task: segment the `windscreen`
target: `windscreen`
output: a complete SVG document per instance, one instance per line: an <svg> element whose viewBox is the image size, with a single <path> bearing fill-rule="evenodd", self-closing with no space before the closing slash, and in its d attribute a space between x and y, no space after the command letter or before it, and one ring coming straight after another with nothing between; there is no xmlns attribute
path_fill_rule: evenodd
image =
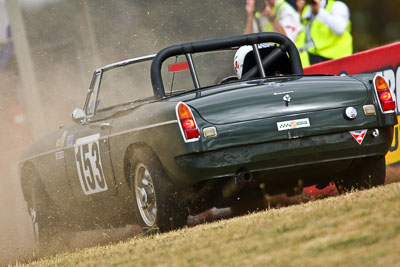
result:
<svg viewBox="0 0 400 267"><path fill-rule="evenodd" d="M119 105L153 97L153 92L150 73L151 60L129 64L110 69L103 72L100 83L95 85L98 89L97 106L98 111L110 108ZM226 50L224 51L218 51L203 53L193 54L192 58L197 76L199 81L200 87L206 87L218 84L223 78L235 75L233 64L234 50ZM163 78L165 91L167 95L177 94L185 91L195 89L193 78L190 71L186 56L169 57L164 63L161 70ZM93 100L90 107L94 106Z"/></svg>
<svg viewBox="0 0 400 267"><path fill-rule="evenodd" d="M105 71L103 73L100 84L97 102L97 110L105 109L122 104L128 103L153 96L153 93L150 75L151 60L146 61L123 66Z"/></svg>

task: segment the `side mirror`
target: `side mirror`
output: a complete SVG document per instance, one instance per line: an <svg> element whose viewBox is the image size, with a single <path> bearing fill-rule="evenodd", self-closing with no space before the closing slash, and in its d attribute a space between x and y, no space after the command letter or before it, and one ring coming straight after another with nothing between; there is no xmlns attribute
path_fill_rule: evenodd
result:
<svg viewBox="0 0 400 267"><path fill-rule="evenodd" d="M72 119L73 121L78 123L82 123L83 121L86 117L86 115L84 111L82 110L84 109L79 108L75 108L73 112L72 113Z"/></svg>

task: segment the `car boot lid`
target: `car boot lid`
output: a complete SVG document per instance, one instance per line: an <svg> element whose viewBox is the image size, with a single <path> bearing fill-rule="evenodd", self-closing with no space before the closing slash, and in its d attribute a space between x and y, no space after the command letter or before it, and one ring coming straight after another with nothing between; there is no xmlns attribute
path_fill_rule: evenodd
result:
<svg viewBox="0 0 400 267"><path fill-rule="evenodd" d="M217 91L213 90L203 91L200 97L186 101L190 106L196 109L203 118L207 121L214 124L224 124L266 118L285 116L290 114L315 112L323 110L359 105L366 101L367 95L367 90L364 84L357 80L350 77L337 77L306 76L302 77L280 77L268 79L248 81L245 87L241 82L233 91L232 87L226 87L230 89Z"/></svg>

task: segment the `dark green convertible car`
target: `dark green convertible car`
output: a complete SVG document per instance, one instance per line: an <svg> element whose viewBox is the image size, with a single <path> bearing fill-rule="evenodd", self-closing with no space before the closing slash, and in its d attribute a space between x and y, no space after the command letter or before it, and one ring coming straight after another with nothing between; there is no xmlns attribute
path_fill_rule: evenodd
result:
<svg viewBox="0 0 400 267"><path fill-rule="evenodd" d="M231 207L235 210L249 210L264 205L265 195L301 193L303 187L317 184L320 188L334 181L340 190L380 185L385 181L385 156L392 142L393 125L397 123L394 100L384 78L370 74L355 75L345 77L317 75L305 76L294 44L284 36L274 33L260 33L176 45L168 47L153 55L122 61L97 69L94 73L83 108L77 108L73 113L74 123L42 138L27 150L20 163L22 188L32 220L37 240L43 244L58 232L118 227L128 224L138 224L146 231L166 231L182 227L190 214L196 214L212 207Z"/></svg>

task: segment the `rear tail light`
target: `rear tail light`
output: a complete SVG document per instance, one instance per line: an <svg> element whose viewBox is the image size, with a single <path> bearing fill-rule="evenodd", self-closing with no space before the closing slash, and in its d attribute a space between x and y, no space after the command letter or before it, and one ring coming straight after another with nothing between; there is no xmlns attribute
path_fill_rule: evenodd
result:
<svg viewBox="0 0 400 267"><path fill-rule="evenodd" d="M176 108L176 112L181 132L186 143L187 142L191 142L199 140L200 135L199 132L196 122L190 109L185 103L181 102L177 104Z"/></svg>
<svg viewBox="0 0 400 267"><path fill-rule="evenodd" d="M394 101L388 85L386 81L382 76L378 75L376 75L373 82L376 90L377 96L379 101L378 101L381 108L382 112L386 113L393 112L395 111L396 107L395 101Z"/></svg>

